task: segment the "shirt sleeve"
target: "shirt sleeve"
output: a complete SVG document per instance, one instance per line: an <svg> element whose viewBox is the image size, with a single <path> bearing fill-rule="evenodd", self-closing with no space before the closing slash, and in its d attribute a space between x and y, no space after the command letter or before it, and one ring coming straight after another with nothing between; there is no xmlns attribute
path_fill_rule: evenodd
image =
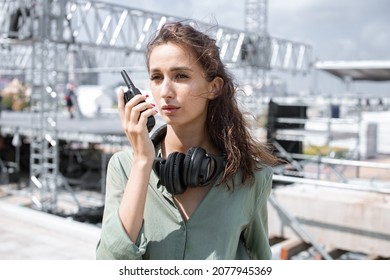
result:
<svg viewBox="0 0 390 280"><path fill-rule="evenodd" d="M272 255L269 243L268 234L268 218L267 201L272 189L272 176L273 172L270 167L264 167L259 173L256 177L256 186L252 186L258 190L258 193L255 206L252 218L250 222L244 232L244 241L250 257L252 259L271 259Z"/></svg>
<svg viewBox="0 0 390 280"><path fill-rule="evenodd" d="M143 225L135 244L131 241L126 232L119 217L118 210L128 178L128 172L130 171L131 165L126 166L120 159L119 154L114 154L110 160L107 168L106 191L105 206L103 216L102 226L100 239L97 245L96 252L96 259L142 259L142 255L145 253L147 240L146 242Z"/></svg>

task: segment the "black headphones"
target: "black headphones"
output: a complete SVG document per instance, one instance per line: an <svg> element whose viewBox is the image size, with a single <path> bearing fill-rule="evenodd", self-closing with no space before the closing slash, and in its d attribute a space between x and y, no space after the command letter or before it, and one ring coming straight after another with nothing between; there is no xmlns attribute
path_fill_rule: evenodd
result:
<svg viewBox="0 0 390 280"><path fill-rule="evenodd" d="M226 154L218 155L213 155L207 154L203 148L199 147L193 147L188 150L186 154L178 152L174 152L168 155L167 159L156 157L152 168L159 178L162 185L164 185L171 194L182 194L189 186L193 187L200 186L206 186L218 177L220 173L224 170L226 162ZM164 125L156 130L152 136L151 139L155 147L163 140L167 132L167 127Z"/></svg>

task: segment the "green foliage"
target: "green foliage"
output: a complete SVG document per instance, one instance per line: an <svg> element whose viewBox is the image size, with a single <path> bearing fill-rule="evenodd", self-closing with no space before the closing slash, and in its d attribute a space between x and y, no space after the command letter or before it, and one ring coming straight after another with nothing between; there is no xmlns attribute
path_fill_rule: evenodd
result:
<svg viewBox="0 0 390 280"><path fill-rule="evenodd" d="M304 147L304 154L309 155L314 155L329 156L335 158L345 158L349 152L347 148L341 147L332 147L328 145L324 145L320 146L311 145L309 146Z"/></svg>

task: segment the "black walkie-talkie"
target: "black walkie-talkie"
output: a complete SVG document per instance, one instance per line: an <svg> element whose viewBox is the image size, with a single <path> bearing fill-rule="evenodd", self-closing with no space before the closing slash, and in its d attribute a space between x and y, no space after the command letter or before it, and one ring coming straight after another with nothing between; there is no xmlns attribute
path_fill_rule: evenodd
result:
<svg viewBox="0 0 390 280"><path fill-rule="evenodd" d="M124 94L124 98L125 104L136 95L141 93L138 88L135 87L135 86L128 75L125 70L122 70L121 73L122 76L128 88L128 89ZM153 116L149 116L151 117L148 117L147 126L149 132L152 130L155 125L155 119ZM141 101L144 102L146 101Z"/></svg>

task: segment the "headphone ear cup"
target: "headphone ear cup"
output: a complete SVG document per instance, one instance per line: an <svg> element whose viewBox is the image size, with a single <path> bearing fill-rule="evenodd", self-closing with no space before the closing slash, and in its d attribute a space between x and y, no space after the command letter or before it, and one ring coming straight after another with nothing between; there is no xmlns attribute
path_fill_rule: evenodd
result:
<svg viewBox="0 0 390 280"><path fill-rule="evenodd" d="M209 156L205 155L202 160L199 169L200 167L198 178L199 176L199 181L200 185L203 185L208 179L210 175L211 165L211 160Z"/></svg>
<svg viewBox="0 0 390 280"><path fill-rule="evenodd" d="M170 183L171 181L174 190L174 194L179 194L183 193L186 189L187 187L183 182L183 163L185 156L183 153L177 153L175 158L172 160L174 160L172 169L172 173L170 173L171 178L170 179Z"/></svg>
<svg viewBox="0 0 390 280"><path fill-rule="evenodd" d="M167 159L163 176L166 182L165 186L171 194L181 194L186 190L187 186L183 182L183 163L185 156L184 154L178 152L174 152L169 155Z"/></svg>
<svg viewBox="0 0 390 280"><path fill-rule="evenodd" d="M164 179L165 183L164 185L170 193L174 194L174 187L172 178L173 170L175 163L175 161L176 155L179 153L175 152L170 154L169 154L166 160L165 167L162 173L161 174Z"/></svg>
<svg viewBox="0 0 390 280"><path fill-rule="evenodd" d="M184 161L184 173L186 177L188 186L197 186L201 185L203 181L201 177L202 177L204 172L203 173L202 163L203 161L206 157L206 152L203 148L197 147L196 148L192 148L187 151L186 157Z"/></svg>
<svg viewBox="0 0 390 280"><path fill-rule="evenodd" d="M184 182L186 186L195 186L191 183L193 183L193 180L191 180L191 176L193 175L191 169L191 161L192 155L195 151L195 148L191 148L187 151L183 164L183 172L184 172L183 176Z"/></svg>

